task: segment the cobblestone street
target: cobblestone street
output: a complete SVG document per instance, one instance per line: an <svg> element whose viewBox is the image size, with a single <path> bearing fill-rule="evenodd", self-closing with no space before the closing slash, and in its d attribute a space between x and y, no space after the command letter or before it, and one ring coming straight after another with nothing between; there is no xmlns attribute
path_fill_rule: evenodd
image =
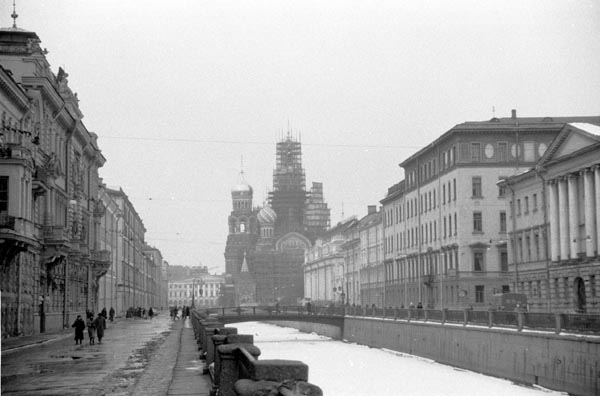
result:
<svg viewBox="0 0 600 396"><path fill-rule="evenodd" d="M171 322L168 314L164 313L151 320L124 319L117 322L108 324L102 344L89 345L89 340L85 340L83 345L74 345L73 334L60 333L46 342L30 345L26 344L13 349L6 350L4 341L2 347L2 395L98 395L165 394L171 381L172 371L177 357L181 335L182 321Z"/></svg>

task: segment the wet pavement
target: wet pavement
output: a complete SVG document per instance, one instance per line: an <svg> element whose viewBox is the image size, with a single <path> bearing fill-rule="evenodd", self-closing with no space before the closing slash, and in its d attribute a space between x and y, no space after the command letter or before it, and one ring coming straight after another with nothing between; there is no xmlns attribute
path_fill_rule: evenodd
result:
<svg viewBox="0 0 600 396"><path fill-rule="evenodd" d="M163 313L152 320L134 319L126 319L113 323L108 322L102 344L89 345L88 339L81 345L75 345L73 338L73 331L57 333L52 335L41 335L12 340L3 340L2 347L1 395L127 395L166 394L172 378L179 351L189 349L187 341L194 346L193 333L189 325L189 320L172 322L167 314ZM186 330L192 332L191 340L186 337L186 344L181 346Z"/></svg>

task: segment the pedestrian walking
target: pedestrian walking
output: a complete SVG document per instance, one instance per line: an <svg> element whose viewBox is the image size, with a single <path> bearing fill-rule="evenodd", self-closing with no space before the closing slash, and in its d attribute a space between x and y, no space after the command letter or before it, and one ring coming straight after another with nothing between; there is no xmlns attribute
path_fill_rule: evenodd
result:
<svg viewBox="0 0 600 396"><path fill-rule="evenodd" d="M150 319L152 319L154 315L154 312L151 306L148 311L148 316L149 314Z"/></svg>
<svg viewBox="0 0 600 396"><path fill-rule="evenodd" d="M101 344L102 339L104 335L104 331L106 327L106 321L103 315L99 313L97 317L94 321L95 326L96 330L96 334L98 339L99 344Z"/></svg>
<svg viewBox="0 0 600 396"><path fill-rule="evenodd" d="M89 344L94 346L95 342L95 338L96 334L95 326L93 318L93 316L88 316L86 320L86 324L88 332L89 340Z"/></svg>
<svg viewBox="0 0 600 396"><path fill-rule="evenodd" d="M115 311L113 307L111 307L109 311L109 318L111 322L113 322L115 313Z"/></svg>
<svg viewBox="0 0 600 396"><path fill-rule="evenodd" d="M107 311L105 307L101 310L102 317L103 316L106 320L108 316L107 315Z"/></svg>
<svg viewBox="0 0 600 396"><path fill-rule="evenodd" d="M81 315L77 315L77 317L72 326L75 330L75 335L74 339L76 343L81 345L82 341L84 338L84 330L86 326L85 323L82 318Z"/></svg>

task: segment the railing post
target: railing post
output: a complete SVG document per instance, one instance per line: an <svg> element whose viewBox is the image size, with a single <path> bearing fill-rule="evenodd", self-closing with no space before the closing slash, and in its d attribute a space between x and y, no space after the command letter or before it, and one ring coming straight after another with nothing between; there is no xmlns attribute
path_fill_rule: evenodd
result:
<svg viewBox="0 0 600 396"><path fill-rule="evenodd" d="M442 324L445 324L447 320L447 316L448 308L443 308L442 311Z"/></svg>
<svg viewBox="0 0 600 396"><path fill-rule="evenodd" d="M522 331L524 326L525 320L524 312L520 311L518 312L517 313L517 329L518 331Z"/></svg>
<svg viewBox="0 0 600 396"><path fill-rule="evenodd" d="M410 322L412 318L413 313L413 309L409 308L408 310L407 308L407 316L408 314L407 320Z"/></svg>
<svg viewBox="0 0 600 396"><path fill-rule="evenodd" d="M555 313L555 332L556 334L560 334L562 330L563 320L563 314L559 313Z"/></svg>
<svg viewBox="0 0 600 396"><path fill-rule="evenodd" d="M238 362L234 351L243 345L237 344L225 344L219 346L217 350L220 364L219 372L215 374L219 376L219 385L218 394L221 396L235 396L234 385L239 378L239 373ZM256 358L260 355L260 349L250 343L242 346Z"/></svg>
<svg viewBox="0 0 600 396"><path fill-rule="evenodd" d="M494 310L490 309L489 311L488 309L488 327L491 328L493 327L494 319Z"/></svg>
<svg viewBox="0 0 600 396"><path fill-rule="evenodd" d="M469 310L468 308L463 310L464 317L463 320L463 326L466 326L468 324L469 318Z"/></svg>
<svg viewBox="0 0 600 396"><path fill-rule="evenodd" d="M221 308L222 312L222 316L225 316L225 308L223 308L225 307Z"/></svg>
<svg viewBox="0 0 600 396"><path fill-rule="evenodd" d="M399 312L397 307L395 308L394 309L394 320L397 320L398 318Z"/></svg>
<svg viewBox="0 0 600 396"><path fill-rule="evenodd" d="M424 312L424 321L427 322L429 318L429 309L425 309L423 310Z"/></svg>

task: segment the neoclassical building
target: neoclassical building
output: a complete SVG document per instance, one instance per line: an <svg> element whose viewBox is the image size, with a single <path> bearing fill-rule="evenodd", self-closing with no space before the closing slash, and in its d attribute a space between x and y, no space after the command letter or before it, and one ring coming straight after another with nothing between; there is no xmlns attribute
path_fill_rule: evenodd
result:
<svg viewBox="0 0 600 396"><path fill-rule="evenodd" d="M106 162L97 145L97 135L87 129L83 122L77 96L69 86L67 73L60 67L56 75L51 69L36 33L17 28L15 23L12 28L0 28L0 76L2 129L0 139L0 263L2 267L2 337L40 332L70 326L76 315L96 306L99 278L105 274L110 264L110 254L97 245L97 226L104 209L97 199L99 181L98 169Z"/></svg>
<svg viewBox="0 0 600 396"><path fill-rule="evenodd" d="M527 295L530 310L539 312L600 313L600 289L598 285L600 274L600 126L587 123L570 123L563 126L536 164L527 171L506 179L501 185L505 186L510 198L508 226L509 254L509 268L513 276L513 290Z"/></svg>
<svg viewBox="0 0 600 396"><path fill-rule="evenodd" d="M302 166L301 143L289 134L276 145L276 167L273 173L273 190L269 195L268 203L261 207L253 205L253 188L245 182L242 175L238 184L231 191L233 209L229 216L229 234L227 240L225 255L227 282L225 289L225 302L229 305L271 304L278 301L288 304L296 304L304 295L304 280L302 268L305 250L313 244L317 235L329 226L329 209L323 199L323 187L321 183L313 183L310 193L306 191L304 170Z"/></svg>
<svg viewBox="0 0 600 396"><path fill-rule="evenodd" d="M547 153L548 149L568 122L588 122L599 124L600 117L518 117L514 109L511 117L463 123L455 126L428 145L401 163L405 176L403 180L388 189L388 194L381 202L383 206L385 273L385 306L398 306L421 302L425 306L440 308L487 308L497 293L521 291L521 280L515 284L509 258L514 254L508 249L513 218L509 218L509 203L512 191L497 182L532 169ZM542 193L528 198L530 207L542 205ZM535 234L532 233L530 246L534 246ZM561 253L573 251L567 245Z"/></svg>

